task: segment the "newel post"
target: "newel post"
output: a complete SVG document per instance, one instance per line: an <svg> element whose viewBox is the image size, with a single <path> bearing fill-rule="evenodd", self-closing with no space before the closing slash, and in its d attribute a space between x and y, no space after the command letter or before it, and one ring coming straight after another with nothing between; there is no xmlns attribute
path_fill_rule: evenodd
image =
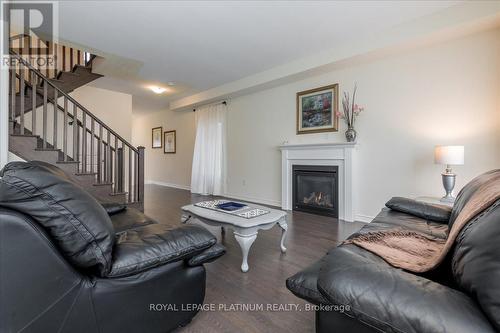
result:
<svg viewBox="0 0 500 333"><path fill-rule="evenodd" d="M145 147L141 146L139 146L138 148L137 146L138 154L138 201L142 204L144 201L144 170L145 160L144 162L145 156Z"/></svg>

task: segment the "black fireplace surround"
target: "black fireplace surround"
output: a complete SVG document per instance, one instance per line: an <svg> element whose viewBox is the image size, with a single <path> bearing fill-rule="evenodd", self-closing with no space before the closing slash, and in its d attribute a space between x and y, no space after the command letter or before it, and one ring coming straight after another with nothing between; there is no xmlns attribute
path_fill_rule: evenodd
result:
<svg viewBox="0 0 500 333"><path fill-rule="evenodd" d="M293 171L293 210L302 211L310 213L338 218L338 166L323 166L301 165L294 165L292 169Z"/></svg>

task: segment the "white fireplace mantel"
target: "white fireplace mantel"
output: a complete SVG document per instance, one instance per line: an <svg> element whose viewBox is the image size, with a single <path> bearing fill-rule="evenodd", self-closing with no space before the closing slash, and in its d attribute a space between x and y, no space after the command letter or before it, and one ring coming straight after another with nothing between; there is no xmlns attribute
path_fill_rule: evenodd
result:
<svg viewBox="0 0 500 333"><path fill-rule="evenodd" d="M279 147L282 153L282 209L287 210L291 210L293 204L292 181L292 171L293 165L338 166L339 210L339 219L347 221L354 221L355 214L353 206L353 175L355 143L320 143L316 144L286 144Z"/></svg>

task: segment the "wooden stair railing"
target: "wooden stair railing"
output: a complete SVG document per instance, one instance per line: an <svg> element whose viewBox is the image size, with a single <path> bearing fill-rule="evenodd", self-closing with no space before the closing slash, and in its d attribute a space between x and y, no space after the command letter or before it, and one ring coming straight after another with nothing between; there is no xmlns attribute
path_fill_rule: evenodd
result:
<svg viewBox="0 0 500 333"><path fill-rule="evenodd" d="M64 110L63 106L59 105L59 103L55 104L54 99L49 96L48 98L48 102L57 107L60 110L57 112L64 112ZM23 123L23 126L20 126L19 132L21 132L18 134L24 135L26 132L28 135L32 135L31 131L26 130L26 129ZM72 114L68 113L67 112L67 117L72 120L68 120L68 125L72 126L74 122L74 118ZM30 82L26 81L25 82L26 89L33 89L33 88ZM76 119L77 125L83 129L82 123L80 120ZM34 123L36 128L36 118L32 118L32 128ZM107 148L107 143L103 140L104 150L105 152ZM16 75L18 82L21 80L20 74L16 73ZM92 132L87 128L85 128L87 132L87 135L92 135ZM112 152L110 153L114 154L115 150L113 146L108 147L110 148ZM95 134L92 136L96 139L94 140L99 140L99 137ZM24 117L19 117L22 123L23 122ZM40 92L37 98L43 96ZM36 108L35 106L31 105L31 109ZM45 149L47 144L45 141L44 141ZM66 158L72 161L73 160L69 157ZM101 167L99 166L101 165L97 164L97 168ZM98 169L98 174L102 174L99 171ZM14 122L13 124L15 125L18 123ZM16 118L19 115L15 114ZM13 117L15 116L11 116L11 118ZM100 156L99 153L98 156ZM121 192L123 191L118 191Z"/></svg>
<svg viewBox="0 0 500 333"><path fill-rule="evenodd" d="M62 154L62 162L75 163L80 174L90 174L95 175L97 183L112 184L114 193L119 194L127 192L127 204L138 203L142 205L144 198L144 147L135 148L118 134L68 94L62 90L41 72L20 56L11 50L11 61L15 60L16 66L10 68L9 73L11 82L9 105L10 109L9 118L15 130L12 134L27 135L38 135L42 141L42 150L60 150ZM24 104L27 100L31 105L31 115L26 117ZM21 103L20 114L15 113L16 95Z"/></svg>

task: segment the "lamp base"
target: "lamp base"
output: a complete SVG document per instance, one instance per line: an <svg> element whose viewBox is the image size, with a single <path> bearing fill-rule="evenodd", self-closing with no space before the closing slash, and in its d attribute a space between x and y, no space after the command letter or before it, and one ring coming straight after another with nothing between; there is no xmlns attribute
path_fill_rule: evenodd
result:
<svg viewBox="0 0 500 333"><path fill-rule="evenodd" d="M450 195L448 195L443 196L440 200L440 202L447 203L454 203L456 198L454 196Z"/></svg>
<svg viewBox="0 0 500 333"><path fill-rule="evenodd" d="M452 193L453 189L455 185L456 174L450 173L443 173L442 176L442 180L443 186L446 192L446 195L441 198L440 201L443 202L452 203L456 200Z"/></svg>

